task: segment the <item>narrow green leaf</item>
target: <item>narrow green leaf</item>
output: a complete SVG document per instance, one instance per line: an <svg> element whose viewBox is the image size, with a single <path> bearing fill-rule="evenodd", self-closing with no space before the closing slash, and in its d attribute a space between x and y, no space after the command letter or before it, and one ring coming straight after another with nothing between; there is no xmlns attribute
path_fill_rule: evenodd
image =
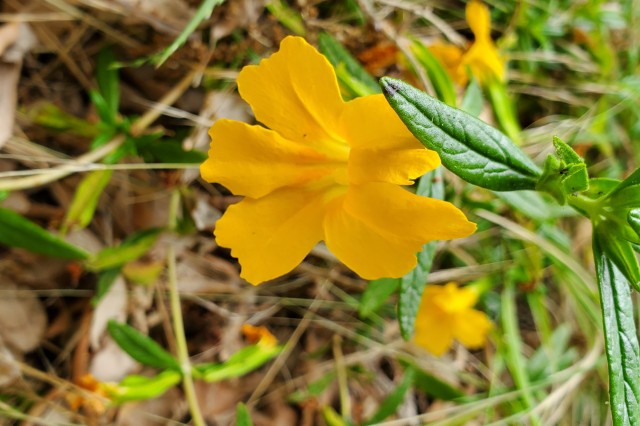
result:
<svg viewBox="0 0 640 426"><path fill-rule="evenodd" d="M609 195L610 203L611 206L617 209L638 207L640 204L640 168L636 170L616 187Z"/></svg>
<svg viewBox="0 0 640 426"><path fill-rule="evenodd" d="M154 244L162 231L162 228L152 228L138 232L129 237L118 247L108 247L99 252L87 265L91 269L99 271L110 269L121 266L126 263L137 259L149 251Z"/></svg>
<svg viewBox="0 0 640 426"><path fill-rule="evenodd" d="M181 373L175 370L165 370L154 376L149 377L138 375L131 375L126 377L116 386L107 388L110 396L117 405L129 401L144 400L154 398L163 394L172 387L180 383L182 377Z"/></svg>
<svg viewBox="0 0 640 426"><path fill-rule="evenodd" d="M350 426L350 423L345 420L330 406L323 406L322 409L322 414L324 420L328 426Z"/></svg>
<svg viewBox="0 0 640 426"><path fill-rule="evenodd" d="M270 0L264 5L267 9L279 22L298 36L304 36L306 32L304 22L300 14L289 6L284 0Z"/></svg>
<svg viewBox="0 0 640 426"><path fill-rule="evenodd" d="M318 45L320 50L327 58L336 69L343 66L346 74L350 75L353 79L359 82L366 87L367 94L381 93L381 89L377 82L365 69L350 53L344 46L329 34L322 31L318 37Z"/></svg>
<svg viewBox="0 0 640 426"><path fill-rule="evenodd" d="M245 404L239 401L236 408L236 426L253 426L253 423L251 419L249 411Z"/></svg>
<svg viewBox="0 0 640 426"><path fill-rule="evenodd" d="M464 94L460 109L472 115L473 116L478 117L482 110L483 106L483 96L481 88L476 79L471 75L471 79Z"/></svg>
<svg viewBox="0 0 640 426"><path fill-rule="evenodd" d="M436 250L437 242L433 241L424 245L421 252L418 255L418 264L413 270L400 279L400 287L398 303L398 319L402 336L407 341L412 339L414 331L416 317L424 289L427 283L427 277L431 269L434 255ZM419 195L437 199L444 199L444 191L442 170L439 168L422 176L419 181L416 193Z"/></svg>
<svg viewBox="0 0 640 426"><path fill-rule="evenodd" d="M100 170L92 172L85 176L78 186L75 192L74 197L70 205L62 225L62 233L66 233L70 228L77 229L85 228L91 221L94 215L97 204L104 189L111 179L112 174L112 170Z"/></svg>
<svg viewBox="0 0 640 426"><path fill-rule="evenodd" d="M415 386L427 394L439 400L449 401L464 397L466 395L464 391L446 382L427 372L417 369L416 368L415 373L416 376L414 382Z"/></svg>
<svg viewBox="0 0 640 426"><path fill-rule="evenodd" d="M414 40L410 46L410 48L417 60L422 66L426 72L431 82L439 100L455 108L457 101L456 92L452 81L449 75L440 62L430 51L427 47L418 40Z"/></svg>
<svg viewBox="0 0 640 426"><path fill-rule="evenodd" d="M176 163L184 163L199 164L203 162L207 159L207 153L196 150L184 150L181 143L177 141L152 140L144 143L138 142L138 154L144 158L145 162Z"/></svg>
<svg viewBox="0 0 640 426"><path fill-rule="evenodd" d="M459 176L472 184L497 191L508 191L526 189L534 189L541 172L529 158L502 133L478 119L460 110L451 107L431 97L425 93L399 80L383 77L381 83L385 96L390 104L409 129L426 147L435 151L439 154L444 165Z"/></svg>
<svg viewBox="0 0 640 426"><path fill-rule="evenodd" d="M486 86L492 108L496 119L502 129L507 136L517 144L521 143L521 128L516 116L516 112L512 101L506 87L505 83L496 79L492 79Z"/></svg>
<svg viewBox="0 0 640 426"><path fill-rule="evenodd" d="M36 224L27 219L23 218L20 214L8 209L0 208L0 244L12 247L22 248L32 252L54 257L71 260L80 260L88 258L89 254L85 251L68 243L60 238L48 232Z"/></svg>
<svg viewBox="0 0 640 426"><path fill-rule="evenodd" d="M116 343L128 354L135 360L142 364L160 369L171 369L180 371L180 366L177 360L157 343L149 337L144 335L135 329L125 324L110 320L107 327L109 333Z"/></svg>
<svg viewBox="0 0 640 426"><path fill-rule="evenodd" d="M636 234L640 237L640 208L634 208L636 209L631 209L628 214L627 220L629 224Z"/></svg>
<svg viewBox="0 0 640 426"><path fill-rule="evenodd" d="M98 275L98 281L96 287L96 293L91 300L92 305L96 306L102 298L106 295L113 284L121 272L122 267L115 267L115 268L103 270Z"/></svg>
<svg viewBox="0 0 640 426"><path fill-rule="evenodd" d="M275 346L271 347L257 344L245 347L236 352L226 361L222 363L210 363L194 366L194 377L201 379L207 382L214 382L242 376L261 366L279 354L283 348L282 346Z"/></svg>
<svg viewBox="0 0 640 426"><path fill-rule="evenodd" d="M96 66L96 76L98 87L106 105L108 115L110 118L109 122L116 123L119 107L119 97L120 99L118 70L113 66L116 62L114 53L112 48L105 48L100 51L97 57Z"/></svg>
<svg viewBox="0 0 640 426"><path fill-rule="evenodd" d="M287 396L287 400L294 403L300 403L314 397L318 396L329 387L329 385L333 383L336 377L335 371L331 371L323 376L319 379L309 384L306 389L300 389L294 392Z"/></svg>
<svg viewBox="0 0 640 426"><path fill-rule="evenodd" d="M629 283L624 274L616 264L609 256L606 250L608 237L606 229L595 228L594 231L593 248L600 295L603 318L607 359L609 370L609 386L610 403L614 426L640 425L640 350L634 318L633 301L630 290Z"/></svg>
<svg viewBox="0 0 640 426"><path fill-rule="evenodd" d="M399 405L402 403L407 392L414 383L415 371L413 368L409 367L405 371L401 382L381 403L378 409L371 418L364 423L364 425L369 425L378 424L388 417L395 413Z"/></svg>
<svg viewBox="0 0 640 426"><path fill-rule="evenodd" d="M534 191L517 191L513 192L495 192L496 196L521 213L534 220L540 222L556 220L561 217L575 216L576 212L571 208L567 206L560 206L550 197L543 193Z"/></svg>
<svg viewBox="0 0 640 426"><path fill-rule="evenodd" d="M153 60L157 67L159 67L180 47L186 42L188 38L204 20L209 18L213 12L214 8L224 2L224 0L204 0L200 5L192 17L178 37Z"/></svg>
<svg viewBox="0 0 640 426"><path fill-rule="evenodd" d="M359 316L362 318L369 318L373 313L378 311L386 302L390 295L397 291L400 285L400 279L394 278L381 278L368 283L358 307Z"/></svg>

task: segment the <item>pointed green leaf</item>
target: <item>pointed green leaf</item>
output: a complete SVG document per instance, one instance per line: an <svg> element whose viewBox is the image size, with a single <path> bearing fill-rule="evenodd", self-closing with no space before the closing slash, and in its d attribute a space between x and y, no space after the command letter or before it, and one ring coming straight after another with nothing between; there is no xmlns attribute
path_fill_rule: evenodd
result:
<svg viewBox="0 0 640 426"><path fill-rule="evenodd" d="M640 208L635 208L637 209L631 209L628 214L628 222L631 227L638 236L640 237Z"/></svg>
<svg viewBox="0 0 640 426"><path fill-rule="evenodd" d="M293 9L283 0L270 0L264 5L267 9L279 22L298 36L304 36L306 32L304 22L300 13Z"/></svg>
<svg viewBox="0 0 640 426"><path fill-rule="evenodd" d="M36 224L9 209L0 208L0 244L8 246L21 248L36 253L59 258L71 260L79 260L88 258L89 254L83 250L70 244L58 237L48 232Z"/></svg>
<svg viewBox="0 0 640 426"><path fill-rule="evenodd" d="M534 189L541 172L533 162L501 132L478 119L460 110L451 107L431 97L425 93L399 80L383 77L380 82L387 100L408 128L426 147L435 151L439 154L444 165L459 176L472 184L497 191L508 191L526 189Z"/></svg>
<svg viewBox="0 0 640 426"><path fill-rule="evenodd" d="M415 56L417 60L426 72L439 100L451 106L455 107L457 102L456 92L452 81L448 73L444 68L441 63L431 52L427 47L418 40L414 40L410 46L411 51Z"/></svg>
<svg viewBox="0 0 640 426"><path fill-rule="evenodd" d="M180 371L180 366L177 360L168 352L152 339L126 324L120 323L110 319L107 327L110 335L118 345L123 350L135 360L142 364L160 369L172 369Z"/></svg>
<svg viewBox="0 0 640 426"><path fill-rule="evenodd" d="M640 350L634 316L633 302L628 281L623 272L611 258L607 252L607 241L609 237L606 229L595 228L594 231L593 248L603 316L607 360L609 369L609 386L610 404L614 426L633 425L640 424Z"/></svg>
<svg viewBox="0 0 640 426"><path fill-rule="evenodd" d="M370 281L368 283L358 307L359 316L362 318L369 318L373 313L378 311L386 302L390 295L396 292L400 285L400 279L394 278L383 278Z"/></svg>
<svg viewBox="0 0 640 426"><path fill-rule="evenodd" d="M381 90L377 82L351 54L344 46L329 34L325 32L321 32L318 37L318 46L320 50L328 59L337 71L343 66L343 73L338 72L338 77L341 83L350 86L347 76L351 79L360 83L363 86L358 86L355 95L362 96L370 94L381 93Z"/></svg>
<svg viewBox="0 0 640 426"><path fill-rule="evenodd" d="M85 176L77 188L62 225L62 232L66 233L70 228L77 229L85 228L91 221L94 215L100 197L104 189L109 182L113 172L110 170L101 170L92 172Z"/></svg>
<svg viewBox="0 0 640 426"><path fill-rule="evenodd" d="M251 419L250 414L248 409L244 403L241 402L237 404L236 411L236 426L253 426L253 423Z"/></svg>
<svg viewBox="0 0 640 426"><path fill-rule="evenodd" d="M100 51L97 57L96 66L96 77L100 93L105 102L106 112L110 120L104 120L111 123L116 123L119 107L119 103L120 95L118 70L113 66L116 62L114 53L112 48L105 48Z"/></svg>
<svg viewBox="0 0 640 426"><path fill-rule="evenodd" d="M226 361L222 363L213 363L201 364L194 367L194 377L209 382L214 382L242 376L261 366L279 354L283 348L282 346L269 346L257 344L245 347L236 352Z"/></svg>
<svg viewBox="0 0 640 426"><path fill-rule="evenodd" d="M433 241L424 245L422 250L418 255L418 264L413 270L400 279L400 287L398 305L398 319L402 336L407 341L412 339L414 331L416 317L424 289L427 283L427 277L431 269L436 249L437 242ZM444 199L444 193L443 179L441 167L426 174L420 178L416 194L438 199Z"/></svg>
<svg viewBox="0 0 640 426"><path fill-rule="evenodd" d="M415 374L415 370L409 366L405 371L401 382L381 403L378 409L371 418L364 423L364 425L370 425L379 424L388 417L395 413L398 407L403 401L407 392L414 382Z"/></svg>
<svg viewBox="0 0 640 426"><path fill-rule="evenodd" d="M91 269L99 271L115 268L121 266L126 263L137 259L149 251L156 241L162 231L162 228L152 228L138 232L130 236L117 247L108 247L99 252L87 265Z"/></svg>
<svg viewBox="0 0 640 426"><path fill-rule="evenodd" d="M124 378L118 385L107 387L107 391L115 403L119 404L130 401L143 400L151 399L164 394L167 390L181 382L182 377L181 373L175 370L165 370L154 376L131 375Z"/></svg>
<svg viewBox="0 0 640 426"><path fill-rule="evenodd" d="M482 110L483 106L483 95L480 86L475 78L472 75L470 82L465 92L460 109L476 117L478 117Z"/></svg>

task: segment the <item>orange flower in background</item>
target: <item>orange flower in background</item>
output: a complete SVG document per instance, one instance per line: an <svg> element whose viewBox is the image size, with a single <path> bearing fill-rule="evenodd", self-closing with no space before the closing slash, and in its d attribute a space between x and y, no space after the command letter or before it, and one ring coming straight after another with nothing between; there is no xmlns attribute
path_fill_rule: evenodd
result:
<svg viewBox="0 0 640 426"><path fill-rule="evenodd" d="M258 284L285 274L295 268L319 241L324 240L327 246L342 262L366 279L402 276L416 266L416 254L427 241L466 237L475 231L475 224L468 221L462 212L450 203L415 195L400 187L441 164L437 154L424 148L405 127L382 95L365 96L348 102L342 100L334 70L329 61L301 37L287 37L282 41L279 52L255 65L244 67L237 79L240 95L252 106L256 119L269 128L230 120L218 120L210 130L212 141L207 160L200 166L204 180L220 183L245 199L228 208L216 225L215 236L221 246L231 248L232 256L237 257L242 267L241 276L252 284Z"/></svg>
<svg viewBox="0 0 640 426"><path fill-rule="evenodd" d="M449 283L443 286L429 285L425 288L415 323L415 333L414 342L436 356L444 354L452 345L455 338L467 348L474 349L480 348L485 345L487 334L493 325L486 314L473 308L477 301L479 295L473 288L460 288L454 283Z"/></svg>
<svg viewBox="0 0 640 426"><path fill-rule="evenodd" d="M505 78L505 62L492 40L490 34L491 26L489 10L484 4L476 0L472 0L467 3L465 11L467 23L476 38L468 50L463 51L456 46L442 43L436 43L429 48L433 55L438 58L454 81L461 86L465 85L469 79L465 68L469 67L475 78L483 85L487 84L490 80L495 79L503 82Z"/></svg>

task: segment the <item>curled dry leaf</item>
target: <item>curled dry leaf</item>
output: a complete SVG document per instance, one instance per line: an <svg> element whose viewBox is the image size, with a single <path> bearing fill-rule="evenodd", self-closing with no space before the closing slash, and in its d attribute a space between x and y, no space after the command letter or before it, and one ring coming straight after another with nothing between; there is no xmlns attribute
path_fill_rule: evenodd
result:
<svg viewBox="0 0 640 426"><path fill-rule="evenodd" d="M21 353L30 352L38 346L44 334L47 320L45 311L40 301L33 293L21 289L6 280L6 277L0 277L0 338L8 348Z"/></svg>

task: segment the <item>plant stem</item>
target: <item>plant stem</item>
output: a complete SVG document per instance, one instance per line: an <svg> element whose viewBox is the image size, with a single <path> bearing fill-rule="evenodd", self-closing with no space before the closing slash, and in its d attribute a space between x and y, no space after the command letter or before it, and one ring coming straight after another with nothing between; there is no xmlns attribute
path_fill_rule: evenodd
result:
<svg viewBox="0 0 640 426"><path fill-rule="evenodd" d="M174 243L169 243L167 251L168 283L169 291L170 307L176 343L177 358L180 364L183 375L183 386L194 426L206 426L206 424L200 410L196 396L194 383L191 371L192 367L189 358L179 295L177 284L176 261L176 257ZM179 190L173 190L171 198L169 212L169 226L171 230L175 230L177 219L177 213L179 205Z"/></svg>

